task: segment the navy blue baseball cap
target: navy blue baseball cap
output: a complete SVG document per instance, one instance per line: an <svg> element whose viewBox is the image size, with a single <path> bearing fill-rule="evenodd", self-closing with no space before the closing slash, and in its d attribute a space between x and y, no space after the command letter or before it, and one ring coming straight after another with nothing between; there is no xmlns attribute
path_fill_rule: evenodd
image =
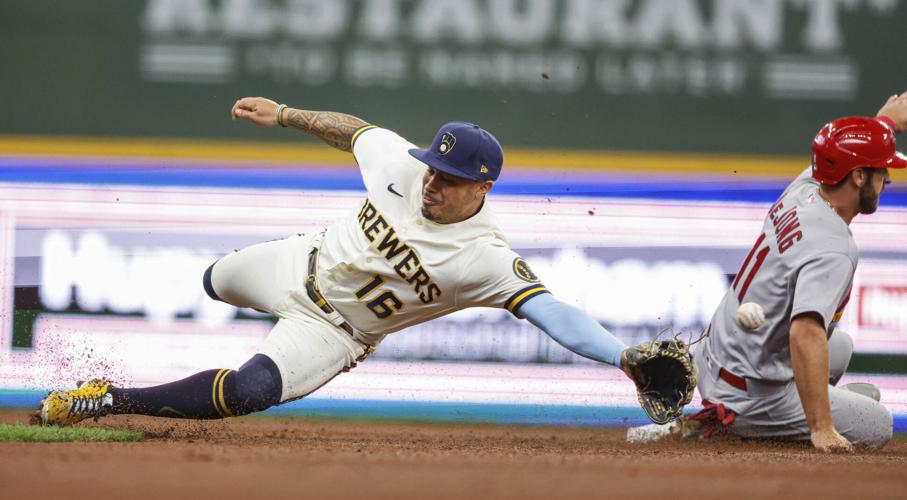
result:
<svg viewBox="0 0 907 500"><path fill-rule="evenodd" d="M427 149L414 148L409 150L410 155L431 167L454 176L478 181L497 180L503 164L503 151L499 142L491 133L472 123L454 121L446 123L439 129L431 146Z"/></svg>

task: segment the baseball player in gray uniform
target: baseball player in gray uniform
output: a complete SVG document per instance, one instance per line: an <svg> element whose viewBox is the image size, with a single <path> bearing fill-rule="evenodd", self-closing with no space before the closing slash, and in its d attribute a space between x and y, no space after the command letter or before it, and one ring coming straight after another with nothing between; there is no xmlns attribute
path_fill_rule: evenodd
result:
<svg viewBox="0 0 907 500"><path fill-rule="evenodd" d="M149 388L119 388L102 379L91 380L74 390L50 392L35 417L44 424L69 425L89 417L125 413L184 418L219 418L242 415L306 396L367 357L387 334L469 307L500 307L533 323L561 344L580 355L622 368L637 382L634 358L627 365L627 347L583 311L554 299L525 261L509 247L485 198L504 164L502 147L492 135L474 124L453 121L442 126L429 149L420 149L393 132L346 114L293 109L263 97L239 99L232 108L232 117L262 126L292 127L315 136L338 149L352 153L360 169L368 194L359 208L324 231L258 244L223 257L208 269L202 282L211 298L272 313L279 319L258 353L238 369L211 369L175 382Z"/></svg>
<svg viewBox="0 0 907 500"><path fill-rule="evenodd" d="M857 442L880 448L892 438L892 415L877 401L878 392L867 394L864 387L834 387L848 366L853 346L848 334L834 327L848 304L859 254L848 225L859 214L871 214L877 209L880 195L890 180L888 169L907 167L907 160L896 151L894 133L907 130L907 93L890 97L876 118L856 117L839 118L825 125L814 139L812 167L794 180L768 212L762 229L729 290L715 312L706 337L693 357L700 371L699 389L706 409L693 419L705 421L704 415L720 421L739 436L807 440L822 451L847 451Z"/></svg>

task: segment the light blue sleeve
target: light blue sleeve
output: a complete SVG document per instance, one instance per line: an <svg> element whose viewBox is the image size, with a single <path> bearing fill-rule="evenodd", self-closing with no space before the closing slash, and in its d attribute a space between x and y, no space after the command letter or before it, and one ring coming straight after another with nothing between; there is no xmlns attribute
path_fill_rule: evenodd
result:
<svg viewBox="0 0 907 500"><path fill-rule="evenodd" d="M549 292L529 299L518 310L519 315L527 319L564 347L582 356L619 367L621 354L627 347L624 343L615 337L584 311L556 299Z"/></svg>

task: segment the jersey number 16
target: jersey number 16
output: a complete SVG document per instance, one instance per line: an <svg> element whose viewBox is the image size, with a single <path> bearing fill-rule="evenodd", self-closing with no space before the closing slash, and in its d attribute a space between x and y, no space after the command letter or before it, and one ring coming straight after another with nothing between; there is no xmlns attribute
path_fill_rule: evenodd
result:
<svg viewBox="0 0 907 500"><path fill-rule="evenodd" d="M366 302L366 306L380 319L385 319L394 313L400 311L404 306L403 302L396 295L392 290L379 291L378 295ZM385 283L384 279L379 275L375 275L371 280L358 289L355 293L357 300L361 302L368 299L378 287Z"/></svg>

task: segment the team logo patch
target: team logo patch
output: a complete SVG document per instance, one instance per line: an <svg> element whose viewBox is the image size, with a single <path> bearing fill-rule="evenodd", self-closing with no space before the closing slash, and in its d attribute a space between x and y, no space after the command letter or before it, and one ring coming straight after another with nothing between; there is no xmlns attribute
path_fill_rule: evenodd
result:
<svg viewBox="0 0 907 500"><path fill-rule="evenodd" d="M453 149L456 142L456 137L452 134L447 132L442 135L441 139L441 143L438 148L441 155L446 155Z"/></svg>
<svg viewBox="0 0 907 500"><path fill-rule="evenodd" d="M539 282L538 276L532 271L527 262L523 259L518 257L513 261L513 270L516 276L525 281L532 283Z"/></svg>

